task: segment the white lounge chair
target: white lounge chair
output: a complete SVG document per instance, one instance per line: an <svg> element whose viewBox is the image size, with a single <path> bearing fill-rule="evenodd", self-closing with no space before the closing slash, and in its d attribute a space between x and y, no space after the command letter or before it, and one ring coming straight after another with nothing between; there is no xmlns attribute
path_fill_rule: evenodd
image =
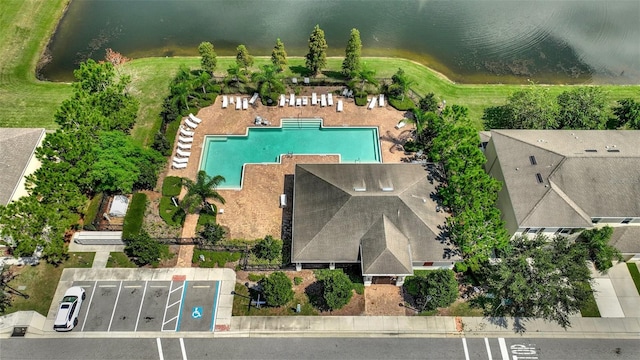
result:
<svg viewBox="0 0 640 360"><path fill-rule="evenodd" d="M191 143L185 144L179 141L177 147L182 150L190 150L192 148L192 144ZM188 138L191 139L193 138Z"/></svg>
<svg viewBox="0 0 640 360"><path fill-rule="evenodd" d="M185 119L185 123L189 128L196 129L198 125L199 124L197 124L193 122L189 119L187 119L189 118Z"/></svg>
<svg viewBox="0 0 640 360"><path fill-rule="evenodd" d="M380 94L379 97L379 107L384 107L385 105L385 98L384 94Z"/></svg>
<svg viewBox="0 0 640 360"><path fill-rule="evenodd" d="M176 149L176 154L181 157L188 157L192 154L191 153L190 151L184 151L180 149Z"/></svg>
<svg viewBox="0 0 640 360"><path fill-rule="evenodd" d="M284 94L281 94L280 97L279 105L280 107L284 107L285 106L286 98Z"/></svg>
<svg viewBox="0 0 640 360"><path fill-rule="evenodd" d="M289 102L289 106L294 106L295 104L295 94L291 93L290 95Z"/></svg>
<svg viewBox="0 0 640 360"><path fill-rule="evenodd" d="M236 97L235 100L235 110L240 110L242 106L242 103L240 97Z"/></svg>
<svg viewBox="0 0 640 360"><path fill-rule="evenodd" d="M302 106L307 106L308 104L308 97L306 96L302 98Z"/></svg>
<svg viewBox="0 0 640 360"><path fill-rule="evenodd" d="M326 107L327 105L327 99L325 94L322 94L321 97L321 107Z"/></svg>
<svg viewBox="0 0 640 360"><path fill-rule="evenodd" d="M187 137L179 136L179 142L186 144L191 144L193 141L193 137Z"/></svg>
<svg viewBox="0 0 640 360"><path fill-rule="evenodd" d="M317 106L317 95L316 93L312 93L312 96L311 105L315 106L316 104Z"/></svg>
<svg viewBox="0 0 640 360"><path fill-rule="evenodd" d="M328 93L327 96L327 102L328 106L333 106L333 100L332 93Z"/></svg>
<svg viewBox="0 0 640 360"><path fill-rule="evenodd" d="M346 97L352 97L353 95L353 91L351 90L349 90L346 95Z"/></svg>
<svg viewBox="0 0 640 360"><path fill-rule="evenodd" d="M296 106L302 106L302 100L299 96L297 99L296 97Z"/></svg>
<svg viewBox="0 0 640 360"><path fill-rule="evenodd" d="M199 124L203 121L202 120L198 118L191 113L189 115L189 119L194 122L194 123Z"/></svg>
<svg viewBox="0 0 640 360"><path fill-rule="evenodd" d="M189 131L183 128L180 128L180 134L187 137L193 137L194 133L193 131Z"/></svg>
<svg viewBox="0 0 640 360"><path fill-rule="evenodd" d="M222 101L222 107L223 109L228 107L228 97L225 95L224 94Z"/></svg>
<svg viewBox="0 0 640 360"><path fill-rule="evenodd" d="M403 120L401 120L395 127L396 129L400 129L404 127L405 125L406 127L406 122Z"/></svg>
<svg viewBox="0 0 640 360"><path fill-rule="evenodd" d="M247 110L248 108L248 99L244 98L243 97L242 104L242 108L243 110Z"/></svg>
<svg viewBox="0 0 640 360"><path fill-rule="evenodd" d="M377 97L373 97L375 98L372 98L370 103L369 104L368 108L369 110L373 109L376 105L377 101Z"/></svg>
<svg viewBox="0 0 640 360"><path fill-rule="evenodd" d="M174 161L173 163L172 161L172 168L177 169L184 169L188 166L187 165L186 163L179 163Z"/></svg>
<svg viewBox="0 0 640 360"><path fill-rule="evenodd" d="M341 94L346 97L347 94L349 90L347 89L349 88L345 88L345 90L344 88Z"/></svg>
<svg viewBox="0 0 640 360"><path fill-rule="evenodd" d="M337 112L342 112L343 110L343 104L342 100L338 100L337 105Z"/></svg>
<svg viewBox="0 0 640 360"><path fill-rule="evenodd" d="M184 164L188 163L189 159L189 158L184 157L186 158L175 157L174 155L173 160L174 163L179 163Z"/></svg>
<svg viewBox="0 0 640 360"><path fill-rule="evenodd" d="M249 99L249 104L252 105L254 105L257 100L259 96L259 93L254 93L250 100Z"/></svg>

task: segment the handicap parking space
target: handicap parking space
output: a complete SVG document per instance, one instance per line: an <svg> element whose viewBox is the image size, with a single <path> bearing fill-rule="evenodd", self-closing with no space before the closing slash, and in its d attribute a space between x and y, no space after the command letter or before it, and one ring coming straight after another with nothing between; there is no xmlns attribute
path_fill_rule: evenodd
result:
<svg viewBox="0 0 640 360"><path fill-rule="evenodd" d="M86 298L79 315L80 321L75 331L199 331L213 331L215 327L215 316L216 312L219 281L74 281L72 285L84 287L86 294Z"/></svg>

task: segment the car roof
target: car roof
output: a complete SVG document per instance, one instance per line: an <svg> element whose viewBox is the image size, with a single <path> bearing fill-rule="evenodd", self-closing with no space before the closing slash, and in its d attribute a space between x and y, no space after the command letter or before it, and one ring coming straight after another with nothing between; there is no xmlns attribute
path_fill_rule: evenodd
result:
<svg viewBox="0 0 640 360"><path fill-rule="evenodd" d="M70 310L71 312L72 303L65 302L60 304L56 318L54 324L56 325L61 324L61 325L66 323Z"/></svg>
<svg viewBox="0 0 640 360"><path fill-rule="evenodd" d="M68 296L72 296L81 297L81 296L84 291L84 289L78 286L74 286L67 289L64 295L64 297Z"/></svg>

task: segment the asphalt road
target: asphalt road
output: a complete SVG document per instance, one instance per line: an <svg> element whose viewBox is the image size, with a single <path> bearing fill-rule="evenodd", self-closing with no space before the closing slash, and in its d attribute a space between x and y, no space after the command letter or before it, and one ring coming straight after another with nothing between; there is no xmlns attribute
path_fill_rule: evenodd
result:
<svg viewBox="0 0 640 360"><path fill-rule="evenodd" d="M473 360L477 359L502 360L550 360L579 359L583 360L630 359L640 359L640 340L592 339L539 339L522 337L501 339L469 338L405 338L386 337L382 338L196 338L80 339L76 338L34 339L15 338L0 340L0 360L24 359L35 360L79 359L86 360L145 359L173 360L222 359L352 359L374 360L379 359L456 359Z"/></svg>

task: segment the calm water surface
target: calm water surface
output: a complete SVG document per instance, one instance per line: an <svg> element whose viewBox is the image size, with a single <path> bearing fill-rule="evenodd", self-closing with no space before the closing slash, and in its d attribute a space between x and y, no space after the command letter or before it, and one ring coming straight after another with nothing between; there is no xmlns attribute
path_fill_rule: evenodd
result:
<svg viewBox="0 0 640 360"><path fill-rule="evenodd" d="M640 0L504 0L430 1L426 0L103 0L73 0L50 45L52 62L42 70L45 77L54 80L69 80L78 63L88 58L101 59L109 47L130 57L196 55L200 41L212 41L219 55L233 55L237 44L245 44L252 55L269 55L277 37L282 38L289 55L305 55L309 35L314 25L318 23L325 32L330 55L343 56L350 29L354 27L360 29L365 55L382 56L400 56L416 60L444 73L457 82L524 82L528 79L546 83L582 82L640 84Z"/></svg>

